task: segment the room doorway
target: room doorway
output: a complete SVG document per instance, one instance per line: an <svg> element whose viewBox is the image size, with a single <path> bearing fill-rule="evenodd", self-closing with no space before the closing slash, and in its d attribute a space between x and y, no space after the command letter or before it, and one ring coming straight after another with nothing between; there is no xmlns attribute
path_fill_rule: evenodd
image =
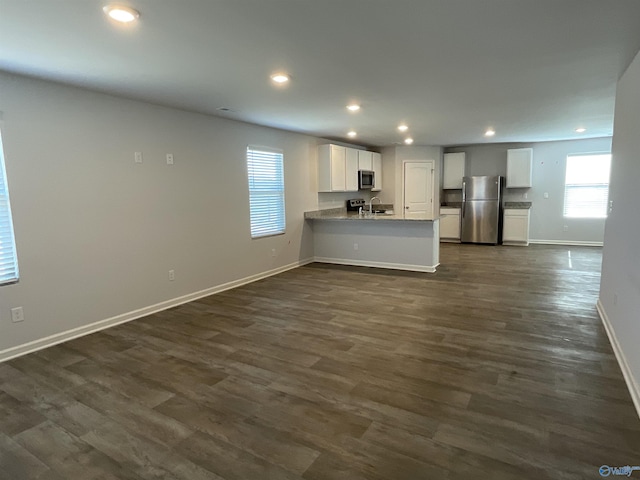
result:
<svg viewBox="0 0 640 480"><path fill-rule="evenodd" d="M403 205L405 217L412 218L424 218L433 219L434 161L432 160L407 160L403 162Z"/></svg>

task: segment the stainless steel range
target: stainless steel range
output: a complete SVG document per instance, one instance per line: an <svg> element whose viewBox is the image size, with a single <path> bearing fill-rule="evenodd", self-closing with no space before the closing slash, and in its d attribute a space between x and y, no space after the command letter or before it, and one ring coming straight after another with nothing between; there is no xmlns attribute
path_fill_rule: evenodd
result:
<svg viewBox="0 0 640 480"><path fill-rule="evenodd" d="M360 207L364 209L366 205L366 201L364 199L360 198L358 199L351 199L346 201L346 205L347 211L359 211Z"/></svg>

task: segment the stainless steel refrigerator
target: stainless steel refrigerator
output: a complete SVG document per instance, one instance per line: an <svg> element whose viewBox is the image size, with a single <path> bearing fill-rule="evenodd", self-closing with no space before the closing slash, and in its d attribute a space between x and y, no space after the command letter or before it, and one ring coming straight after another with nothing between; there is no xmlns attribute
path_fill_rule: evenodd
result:
<svg viewBox="0 0 640 480"><path fill-rule="evenodd" d="M463 178L461 220L461 241L467 243L474 243L497 244L501 241L501 212L502 178L498 176L474 176Z"/></svg>

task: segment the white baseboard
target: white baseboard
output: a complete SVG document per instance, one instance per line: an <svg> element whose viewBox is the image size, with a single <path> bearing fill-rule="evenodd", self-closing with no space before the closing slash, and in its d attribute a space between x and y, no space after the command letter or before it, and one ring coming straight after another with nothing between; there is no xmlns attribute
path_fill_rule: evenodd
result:
<svg viewBox="0 0 640 480"><path fill-rule="evenodd" d="M640 386L633 376L630 368L623 351L618 341L614 330L599 298L596 304L596 307L604 326L615 355L622 372L637 412L640 418Z"/></svg>
<svg viewBox="0 0 640 480"><path fill-rule="evenodd" d="M342 259L323 257L314 257L314 261L320 263L325 263L346 265L368 267L391 269L432 273L436 273L436 268L439 264L431 266L404 264L385 262L378 262L347 259Z"/></svg>
<svg viewBox="0 0 640 480"><path fill-rule="evenodd" d="M96 322L59 333L0 351L0 363L5 361L46 348L120 324L127 322L214 294L254 282L313 262L313 257L257 274L172 299Z"/></svg>
<svg viewBox="0 0 640 480"><path fill-rule="evenodd" d="M529 239L529 243L534 244L562 245L571 246L597 246L602 247L604 242L582 241L560 240Z"/></svg>

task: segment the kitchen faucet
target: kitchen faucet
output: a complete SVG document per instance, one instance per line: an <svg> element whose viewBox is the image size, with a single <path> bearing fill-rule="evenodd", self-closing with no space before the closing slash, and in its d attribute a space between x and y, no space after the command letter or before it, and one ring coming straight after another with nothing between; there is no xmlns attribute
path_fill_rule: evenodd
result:
<svg viewBox="0 0 640 480"><path fill-rule="evenodd" d="M375 196L370 199L369 210L369 214L371 215L373 213L372 208L372 204L374 199L377 199L379 201L379 205L381 203L381 199L378 197Z"/></svg>

